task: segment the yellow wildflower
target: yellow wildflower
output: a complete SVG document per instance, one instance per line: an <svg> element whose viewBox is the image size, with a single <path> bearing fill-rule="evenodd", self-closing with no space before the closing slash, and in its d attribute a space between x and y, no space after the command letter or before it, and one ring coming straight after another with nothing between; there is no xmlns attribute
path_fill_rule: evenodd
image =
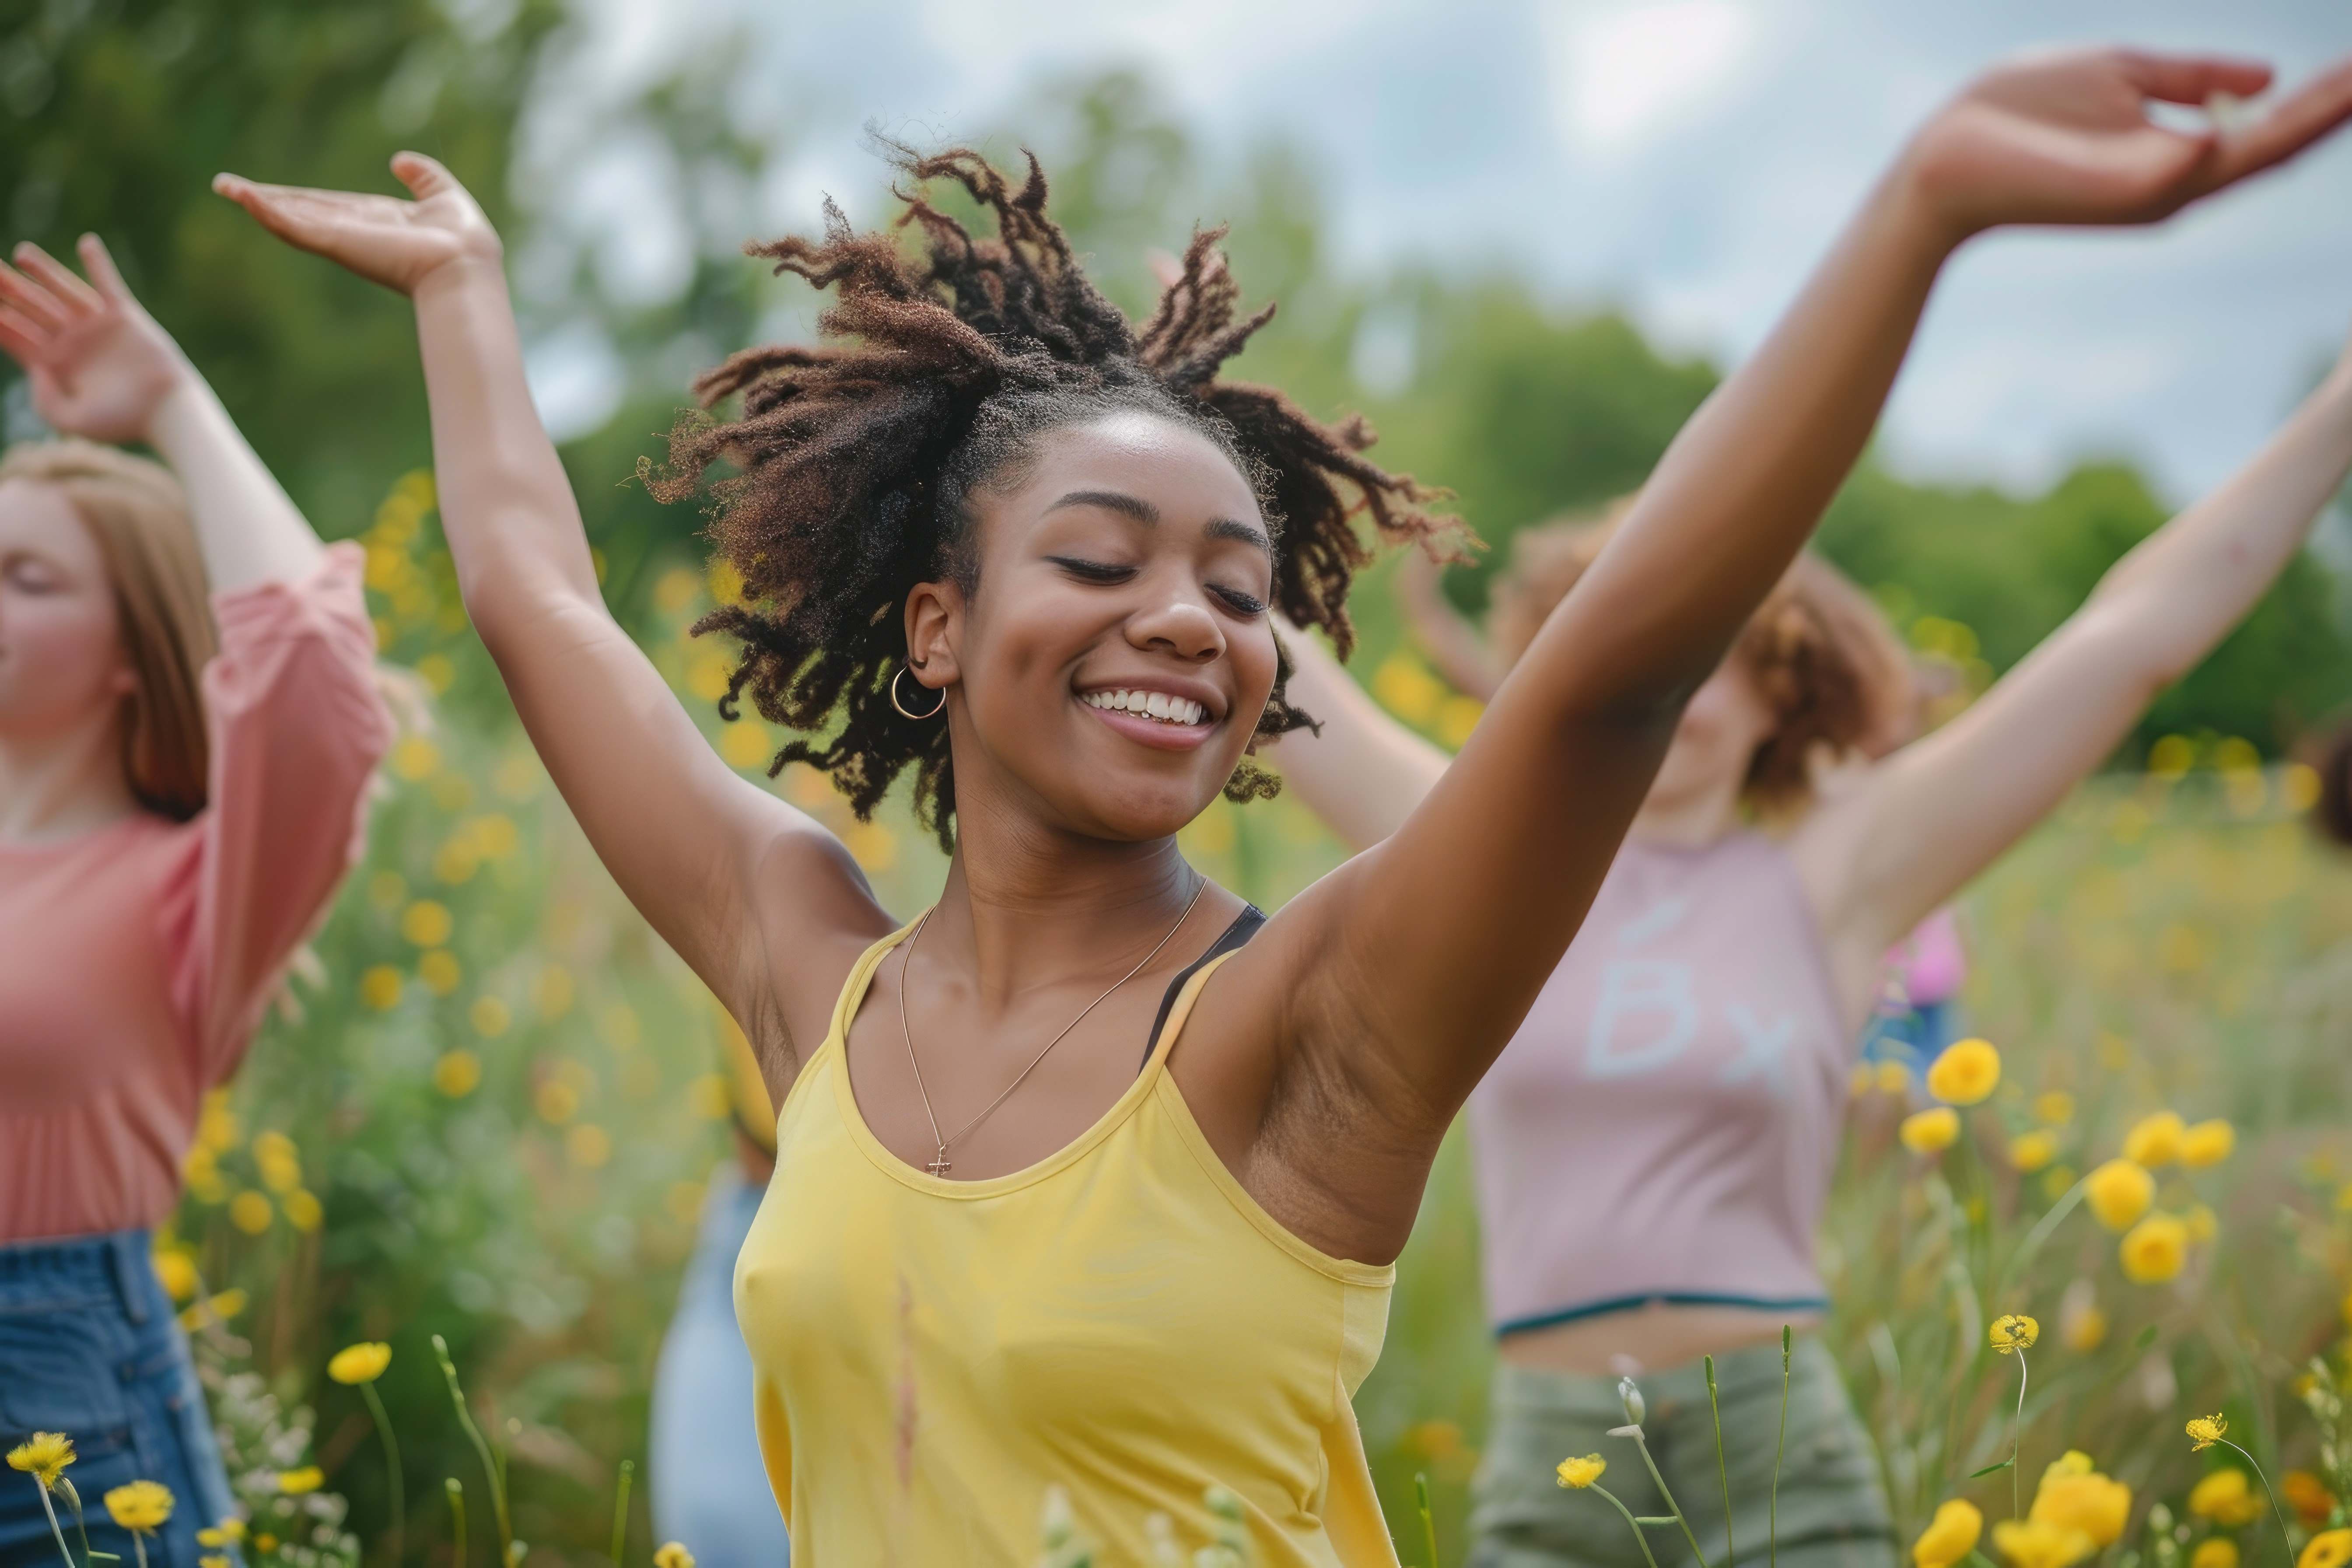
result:
<svg viewBox="0 0 2352 1568"><path fill-rule="evenodd" d="M2128 1159L2115 1159L2099 1165L2085 1179L2084 1200L2100 1224L2111 1231L2121 1232L2130 1227L2144 1215L2154 1199L2155 1183L2147 1169Z"/></svg>
<svg viewBox="0 0 2352 1568"><path fill-rule="evenodd" d="M1958 1139L1960 1128L1957 1112L1948 1106L1939 1106L1908 1115L1899 1125L1898 1137L1906 1148L1917 1154L1929 1155L1939 1153L1952 1145Z"/></svg>
<svg viewBox="0 0 2352 1568"><path fill-rule="evenodd" d="M609 1162L613 1150L612 1138L603 1128L593 1123L582 1123L568 1129L565 1139L566 1154L573 1164L583 1169L598 1169Z"/></svg>
<svg viewBox="0 0 2352 1568"><path fill-rule="evenodd" d="M2063 1126L2071 1122L2076 1110L2073 1095L2060 1090L2051 1090L2039 1095L2033 1102L2033 1112L2038 1121L2048 1126Z"/></svg>
<svg viewBox="0 0 2352 1568"><path fill-rule="evenodd" d="M245 1521L233 1516L224 1519L217 1526L200 1529L196 1534L200 1545L210 1548L216 1548L244 1541L247 1531Z"/></svg>
<svg viewBox="0 0 2352 1568"><path fill-rule="evenodd" d="M292 1496L303 1495L318 1490L323 1483L323 1473L317 1466L310 1466L279 1472L277 1478L279 1490L282 1494Z"/></svg>
<svg viewBox="0 0 2352 1568"><path fill-rule="evenodd" d="M2020 1314L2008 1314L1997 1318L1991 1325L1989 1333L1990 1343L1999 1353L2007 1354L2031 1348L2039 1339L2039 1322L2034 1317Z"/></svg>
<svg viewBox="0 0 2352 1568"><path fill-rule="evenodd" d="M2200 1452L2222 1439L2228 1429L2228 1422L2223 1415L2217 1413L2212 1415L2191 1418L2185 1426L2186 1434L2192 1439L2192 1452Z"/></svg>
<svg viewBox="0 0 2352 1568"><path fill-rule="evenodd" d="M392 965L380 963L368 968L361 976L359 993L362 1004L373 1011L387 1011L398 1004L404 982L400 971Z"/></svg>
<svg viewBox="0 0 2352 1568"><path fill-rule="evenodd" d="M2226 1528L2236 1528L2254 1521L2263 1512L2263 1500L2254 1493L2243 1470L2232 1466L2214 1470L2200 1479L2189 1494L2187 1504L2189 1512Z"/></svg>
<svg viewBox="0 0 2352 1568"><path fill-rule="evenodd" d="M1906 1093L1910 1080L1908 1067L1899 1060L1885 1059L1877 1064L1876 1074L1877 1085L1882 1093L1892 1096Z"/></svg>
<svg viewBox="0 0 2352 1568"><path fill-rule="evenodd" d="M2095 1545L2085 1533L2041 1520L2002 1521L1994 1524L1992 1533L1995 1548L2015 1568L2070 1568L2096 1551Z"/></svg>
<svg viewBox="0 0 2352 1568"><path fill-rule="evenodd" d="M2339 1528L2316 1533L2306 1544L2297 1561L2297 1568L2344 1568L2347 1562L2352 1562L2352 1529Z"/></svg>
<svg viewBox="0 0 2352 1568"><path fill-rule="evenodd" d="M447 996L457 989L463 977L462 965L453 953L445 948L435 948L423 953L418 960L417 972L419 979L435 996Z"/></svg>
<svg viewBox="0 0 2352 1568"><path fill-rule="evenodd" d="M177 1302L187 1300L194 1295L200 1281L194 1263L186 1252L176 1247L154 1250L152 1259L157 1279L172 1300Z"/></svg>
<svg viewBox="0 0 2352 1568"><path fill-rule="evenodd" d="M198 1557L198 1568L233 1568L232 1561L227 1555L219 1553L204 1553Z"/></svg>
<svg viewBox="0 0 2352 1568"><path fill-rule="evenodd" d="M508 1005L499 997L486 995L476 999L469 1008L469 1021L477 1033L487 1038L494 1038L504 1034L510 1025L511 1014Z"/></svg>
<svg viewBox="0 0 2352 1568"><path fill-rule="evenodd" d="M298 1231L307 1233L316 1231L323 1222L323 1206L321 1201L308 1189L299 1188L284 1196L281 1206L289 1224Z"/></svg>
<svg viewBox="0 0 2352 1568"><path fill-rule="evenodd" d="M2120 1538L2130 1512L2130 1487L2092 1469L2087 1456L2073 1453L2046 1470L2029 1510L2029 1519L2082 1533L2096 1547L2104 1548Z"/></svg>
<svg viewBox="0 0 2352 1568"><path fill-rule="evenodd" d="M2010 1142L2008 1155L2012 1168L2022 1173L2030 1173L2048 1166L2056 1156L2058 1146L2054 1133L2045 1130L2034 1130L2020 1135Z"/></svg>
<svg viewBox="0 0 2352 1568"><path fill-rule="evenodd" d="M109 1515L118 1526L134 1532L152 1532L163 1527L174 1509L174 1497L168 1488L152 1480L140 1479L106 1490L102 1498Z"/></svg>
<svg viewBox="0 0 2352 1568"><path fill-rule="evenodd" d="M345 1347L331 1357L327 1370L331 1380L348 1386L373 1383L386 1371L392 1352L388 1343L378 1342L362 1342Z"/></svg>
<svg viewBox="0 0 2352 1568"><path fill-rule="evenodd" d="M695 1558L680 1542L673 1541L666 1543L656 1550L653 1558L655 1568L695 1568Z"/></svg>
<svg viewBox="0 0 2352 1568"><path fill-rule="evenodd" d="M1938 1055L1927 1071L1927 1082L1930 1094L1950 1105L1969 1106L1980 1103L1991 1094L2000 1082L2001 1067L1999 1052L1990 1043L1979 1037L1957 1041Z"/></svg>
<svg viewBox="0 0 2352 1568"><path fill-rule="evenodd" d="M472 1051L457 1048L446 1052L437 1058L433 1070L432 1080L436 1090L447 1098L461 1099L469 1094L478 1086L481 1077L480 1060Z"/></svg>
<svg viewBox="0 0 2352 1568"><path fill-rule="evenodd" d="M1558 1483L1562 1488L1582 1489L1590 1487L1601 1478L1606 1468L1606 1461L1596 1453L1580 1458L1570 1458L1560 1462L1556 1468Z"/></svg>
<svg viewBox="0 0 2352 1568"><path fill-rule="evenodd" d="M2240 1568L2240 1552L2234 1542L2225 1536L2210 1536L2199 1544L2189 1558L2189 1568Z"/></svg>
<svg viewBox="0 0 2352 1568"><path fill-rule="evenodd" d="M253 1538L255 1550L265 1556L276 1551L278 1544L278 1539L270 1532L265 1531L257 1533Z"/></svg>
<svg viewBox="0 0 2352 1568"><path fill-rule="evenodd" d="M2189 1238L2189 1227L2179 1219L2168 1214L2155 1214L2141 1222L2123 1237L2118 1251L2120 1264L2126 1277L2137 1284L2162 1283L2179 1275L2185 1262Z"/></svg>
<svg viewBox="0 0 2352 1568"><path fill-rule="evenodd" d="M2288 1504L2305 1525L2315 1527L2325 1522L2334 1510L2335 1499L2320 1478L2313 1472L2297 1469L2285 1472L2281 1479L2280 1489Z"/></svg>
<svg viewBox="0 0 2352 1568"><path fill-rule="evenodd" d="M229 1205L228 1213L231 1222L240 1230L249 1235L259 1235L269 1229L275 1212L268 1197L257 1190L247 1189L238 1193Z"/></svg>
<svg viewBox="0 0 2352 1568"><path fill-rule="evenodd" d="M2231 1122L2221 1119L2210 1119L2187 1127L2181 1135L2179 1158L2184 1165L2192 1168L2208 1167L2226 1160L2234 1150L2235 1131Z"/></svg>
<svg viewBox="0 0 2352 1568"><path fill-rule="evenodd" d="M2067 1348L2078 1353L2088 1353L2097 1349L2106 1337L2109 1326L2107 1315L2095 1304L2087 1304L2076 1310L2062 1314L2061 1335Z"/></svg>
<svg viewBox="0 0 2352 1568"><path fill-rule="evenodd" d="M570 1084L560 1079L551 1079L541 1082L534 1092L534 1107L541 1118L551 1124L561 1125L575 1117L580 1108L580 1094Z"/></svg>
<svg viewBox="0 0 2352 1568"><path fill-rule="evenodd" d="M55 1488L65 1469L76 1461L77 1456L70 1438L62 1434L37 1431L25 1442L7 1452L6 1462L11 1468L32 1475L45 1489Z"/></svg>
<svg viewBox="0 0 2352 1568"><path fill-rule="evenodd" d="M403 936L416 947L429 949L440 947L446 943L454 929L454 920L448 909L437 901L427 900L413 902L403 913L399 926Z"/></svg>
<svg viewBox="0 0 2352 1568"><path fill-rule="evenodd" d="M1975 1549L1982 1532L1983 1520L1979 1510L1964 1500L1953 1499L1940 1504L1927 1527L1916 1541L1911 1551L1915 1568L1950 1568L1969 1556Z"/></svg>
<svg viewBox="0 0 2352 1568"><path fill-rule="evenodd" d="M2180 1157L2186 1127L2177 1112L2165 1110L2142 1119L2126 1133L2123 1149L2124 1158L2153 1171Z"/></svg>

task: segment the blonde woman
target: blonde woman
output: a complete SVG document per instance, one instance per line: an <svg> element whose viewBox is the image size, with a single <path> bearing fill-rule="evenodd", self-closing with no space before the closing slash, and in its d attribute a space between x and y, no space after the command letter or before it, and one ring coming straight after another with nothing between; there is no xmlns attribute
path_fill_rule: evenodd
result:
<svg viewBox="0 0 2352 1568"><path fill-rule="evenodd" d="M95 237L81 242L88 281L29 245L0 269L0 344L25 371L40 416L74 438L23 444L0 456L0 1449L41 1430L68 1435L80 1456L70 1476L86 1500L140 1477L170 1486L178 1506L145 1551L157 1568L195 1568L197 1529L224 1518L231 1500L184 1338L150 1262L150 1231L171 1215L203 1096L234 1072L283 964L324 910L355 850L364 787L391 735L373 677L373 641L354 546L324 547L240 436L203 380L131 295ZM52 1547L36 1488L0 1484L0 1562L31 1561ZM131 1560L132 1542L92 1506L91 1543ZM100 444L135 441L162 454L167 468Z"/></svg>

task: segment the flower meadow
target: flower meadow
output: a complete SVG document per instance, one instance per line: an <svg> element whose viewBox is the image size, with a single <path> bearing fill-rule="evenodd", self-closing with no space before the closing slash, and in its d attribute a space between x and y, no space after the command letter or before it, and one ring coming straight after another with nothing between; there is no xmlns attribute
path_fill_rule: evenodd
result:
<svg viewBox="0 0 2352 1568"><path fill-rule="evenodd" d="M467 627L423 473L394 485L362 537L385 668L417 698L381 782L369 847L231 1089L209 1102L155 1266L188 1325L227 1451L237 1513L205 1524L208 1549L258 1564L618 1563L689 1568L694 1542L658 1542L635 1484L655 1359L710 1173L732 1150L720 1015L625 905L555 798ZM1891 1047L1855 1063L1842 1170L1820 1247L1837 1307L1822 1332L1877 1445L1898 1526L1916 1567L2352 1568L2352 1443L2343 1401L2352 1309L2352 867L2309 831L2310 770L2263 765L2242 741L2168 736L2143 771L2099 778L1962 900L1971 971L1962 1041L1925 1060ZM1402 1560L1460 1563L1492 1362L1476 1279L1477 1226L1458 1134L1443 1155L1400 1272L1386 1349L1357 1406ZM728 763L757 776L780 738L760 721L719 721L728 658L688 628L734 586L683 552L628 565L609 590L648 609L636 629ZM1183 835L1196 864L1269 907L1336 862L1339 850L1298 805L1283 799L1242 809L1221 802ZM938 848L903 813L856 824L824 780L796 767L774 785L838 831L892 909L919 910L944 872ZM1643 1463L1635 1415L1607 1453L1559 1456L1561 1484L1590 1492L1594 1531L1636 1531L1656 1564L1728 1568L1724 1545L1611 1510L1608 1475ZM76 1510L102 1508L138 1540L169 1496L78 1497L67 1434L12 1454L0 1485L38 1486L58 1505L58 1551L82 1568ZM1391 710L1439 740L1459 740L1476 713L1407 654L1371 655L1366 681ZM1212 1568L1247 1561L1227 1499L1156 1528L1164 1563ZM1067 1499L1040 1498L1040 1561L1067 1568L1095 1560ZM1929 654L1951 635L1941 622L1906 627ZM1771 1542L1740 1542L1740 1560L1769 1561Z"/></svg>

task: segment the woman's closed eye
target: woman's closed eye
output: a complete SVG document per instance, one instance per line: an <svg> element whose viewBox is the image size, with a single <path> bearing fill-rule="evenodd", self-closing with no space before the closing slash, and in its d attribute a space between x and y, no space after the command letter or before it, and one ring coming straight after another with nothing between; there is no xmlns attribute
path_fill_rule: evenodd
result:
<svg viewBox="0 0 2352 1568"><path fill-rule="evenodd" d="M1236 614L1247 618L1254 618L1265 613L1268 607L1265 599L1245 591L1212 584L1209 590Z"/></svg>
<svg viewBox="0 0 2352 1568"><path fill-rule="evenodd" d="M1108 584L1130 581L1139 570L1131 564L1100 562L1080 557L1055 555L1047 557L1053 563L1083 581Z"/></svg>

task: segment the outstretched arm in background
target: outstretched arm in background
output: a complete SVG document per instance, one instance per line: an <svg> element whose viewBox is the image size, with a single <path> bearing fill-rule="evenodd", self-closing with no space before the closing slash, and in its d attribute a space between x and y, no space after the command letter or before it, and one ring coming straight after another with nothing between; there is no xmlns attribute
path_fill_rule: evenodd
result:
<svg viewBox="0 0 2352 1568"><path fill-rule="evenodd" d="M215 186L281 237L414 299L429 398L442 515L467 611L504 678L532 742L599 855L633 903L714 991L764 1049L773 1090L789 1079L790 1038L822 1029L824 1012L856 950L891 928L845 849L814 820L736 774L717 757L649 661L606 611L568 478L530 401L497 234L459 182L432 160L404 153L392 165L415 201L257 184L224 174ZM782 997L787 1038L776 1041L755 1004ZM756 906L751 893L764 879L792 888L791 900Z"/></svg>
<svg viewBox="0 0 2352 1568"><path fill-rule="evenodd" d="M1768 341L1691 420L1668 450L1629 515L1513 669L1458 757L1397 833L1292 902L1232 967L1265 975L1247 994L1283 1018L1268 1058L1318 1097L1322 1117L1348 1124L1353 1154L1335 1161L1323 1139L1309 1170L1352 1257L1391 1256L1410 1226L1428 1152L1517 1025L1576 931L1656 770L1683 707L1799 549L1868 437L1941 264L1964 238L1999 224L2148 222L2292 153L2352 114L2352 67L2339 69L2246 128L2185 135L2148 121L2148 100L2201 103L2217 91L2249 97L2269 85L2263 67L2105 51L2037 58L1988 73L1934 118L1895 163ZM1228 1143L1247 1146L1255 1130L1226 1128Z"/></svg>
<svg viewBox="0 0 2352 1568"><path fill-rule="evenodd" d="M90 234L79 244L89 283L29 242L16 247L17 271L0 265L0 345L26 369L37 415L57 431L110 443L146 442L164 458L185 489L212 590L226 593L267 581L294 582L316 570L323 549L313 531L234 425L205 381L126 288L101 240Z"/></svg>
<svg viewBox="0 0 2352 1568"><path fill-rule="evenodd" d="M1823 921L1848 1005L1866 1003L1877 953L1988 866L2118 745L2160 691L2195 666L2244 617L2302 547L2315 521L2352 468L2352 347L2258 457L2228 481L2138 545L2112 568L2083 606L1964 714L1871 769L1860 785L1815 813L1791 847Z"/></svg>

